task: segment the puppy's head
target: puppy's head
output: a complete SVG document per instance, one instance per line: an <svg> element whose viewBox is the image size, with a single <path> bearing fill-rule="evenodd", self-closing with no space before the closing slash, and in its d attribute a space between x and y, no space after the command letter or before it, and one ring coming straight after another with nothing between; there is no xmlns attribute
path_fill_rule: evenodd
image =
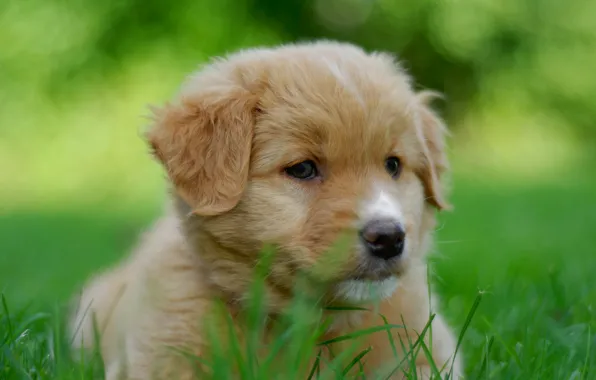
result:
<svg viewBox="0 0 596 380"><path fill-rule="evenodd" d="M206 263L218 267L251 267L260 248L269 243L278 246L278 253L269 278L272 285L284 290L291 287L298 272L304 272L315 281L325 284L333 296L353 301L366 301L375 290L387 297L395 287L396 278L427 249L425 242L433 225L433 209L447 208L440 179L447 166L443 143L445 130L441 121L429 108L430 94L413 92L408 77L388 55L367 53L350 45L326 42L244 51L212 63L188 81L176 103L156 111L156 122L147 136L157 158L163 163L176 192L199 222L202 235L216 244L220 252L201 252Z"/></svg>

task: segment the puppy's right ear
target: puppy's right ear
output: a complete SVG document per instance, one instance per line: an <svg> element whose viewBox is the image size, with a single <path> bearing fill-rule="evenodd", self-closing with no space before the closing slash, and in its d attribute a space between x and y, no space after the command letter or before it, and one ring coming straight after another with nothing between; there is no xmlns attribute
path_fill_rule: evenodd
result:
<svg viewBox="0 0 596 380"><path fill-rule="evenodd" d="M188 204L195 214L204 216L221 214L236 206L242 195L248 180L251 146L254 128L254 118L253 111L257 102L254 95L220 71L211 67L193 79L183 92L177 104L167 104L163 108L154 110L155 123L146 136L155 156L161 161L179 196Z"/></svg>
<svg viewBox="0 0 596 380"><path fill-rule="evenodd" d="M422 91L417 96L417 106L419 113L420 128L418 131L423 153L423 164L421 169L418 173L423 182L427 201L439 210L447 209L448 210L452 208L445 198L445 190L442 182L442 178L449 167L449 164L445 149L445 138L448 133L447 129L443 121L432 109L430 105L431 101L440 95L430 91Z"/></svg>

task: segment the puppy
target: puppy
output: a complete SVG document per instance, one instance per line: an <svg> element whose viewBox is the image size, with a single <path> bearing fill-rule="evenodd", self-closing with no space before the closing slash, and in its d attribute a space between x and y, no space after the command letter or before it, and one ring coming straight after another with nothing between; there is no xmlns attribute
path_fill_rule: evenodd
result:
<svg viewBox="0 0 596 380"><path fill-rule="evenodd" d="M428 106L433 94L413 91L410 78L388 53L369 53L349 44L323 41L241 51L214 61L189 78L175 102L154 110L154 122L146 137L155 157L164 167L172 187L172 198L162 218L145 235L134 253L116 268L96 277L83 291L71 322L76 349L94 346L94 329L100 332L100 346L108 379L193 378L192 367L185 357L163 347L183 347L198 357L209 355L210 345L201 323L222 299L240 333L245 329L237 316L246 298L262 246L272 244L277 249L266 283L267 314L272 318L282 312L292 297L298 274L305 272L320 295L321 308L336 304L367 306L376 303L378 313L347 311L333 314L333 321L322 339L384 324L381 314L394 324L404 324L408 329L392 330L396 343L421 333L428 321L434 301L428 291L425 254L430 248L436 210L447 208L441 179L449 166L444 151L445 126ZM435 366L461 374L461 362L453 357L456 343L445 321L437 315L432 322L432 347L426 338ZM375 352L363 359L364 373L373 374L386 364L397 365L386 330L358 338ZM419 374L429 378L432 370L426 355L420 349L413 361ZM324 260L337 239L345 239L341 259Z"/></svg>

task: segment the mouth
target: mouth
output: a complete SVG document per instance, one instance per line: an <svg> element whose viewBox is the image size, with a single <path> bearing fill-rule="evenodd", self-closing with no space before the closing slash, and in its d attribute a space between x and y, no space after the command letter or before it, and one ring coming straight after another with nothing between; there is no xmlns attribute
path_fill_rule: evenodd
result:
<svg viewBox="0 0 596 380"><path fill-rule="evenodd" d="M378 270L373 270L361 271L357 274L348 277L347 280L350 281L378 282L380 282L392 277L396 277L400 274L397 274L393 271L384 270L383 268Z"/></svg>
<svg viewBox="0 0 596 380"><path fill-rule="evenodd" d="M386 260L369 259L363 261L351 275L347 277L347 280L364 281L383 281L391 277L400 277L404 270L404 261L400 259Z"/></svg>
<svg viewBox="0 0 596 380"><path fill-rule="evenodd" d="M355 271L338 283L335 288L335 292L336 300L341 300L353 304L360 304L383 300L391 297L398 287L400 277L404 270L403 260L371 260L363 261Z"/></svg>
<svg viewBox="0 0 596 380"><path fill-rule="evenodd" d="M370 279L351 279L340 282L336 288L336 299L346 301L353 304L361 304L370 302L379 301L390 298L398 287L398 278L394 275L389 275L382 279L368 280Z"/></svg>

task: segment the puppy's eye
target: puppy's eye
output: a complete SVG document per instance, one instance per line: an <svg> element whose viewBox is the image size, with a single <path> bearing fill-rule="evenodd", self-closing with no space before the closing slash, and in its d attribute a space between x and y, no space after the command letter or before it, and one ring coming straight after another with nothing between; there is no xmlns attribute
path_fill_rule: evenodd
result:
<svg viewBox="0 0 596 380"><path fill-rule="evenodd" d="M318 176L318 171L315 163L311 160L307 160L294 165L289 167L285 169L285 173L290 176L298 179L305 180L309 180L314 178Z"/></svg>
<svg viewBox="0 0 596 380"><path fill-rule="evenodd" d="M401 171L401 162L399 158L393 156L388 158L387 158L385 162L385 168L390 175L394 178L396 178L400 175Z"/></svg>

